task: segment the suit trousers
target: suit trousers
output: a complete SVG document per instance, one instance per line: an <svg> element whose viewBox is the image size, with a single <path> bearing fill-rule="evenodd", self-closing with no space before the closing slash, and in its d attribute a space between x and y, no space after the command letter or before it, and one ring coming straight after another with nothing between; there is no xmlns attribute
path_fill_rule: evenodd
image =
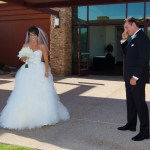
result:
<svg viewBox="0 0 150 150"><path fill-rule="evenodd" d="M136 127L137 121L137 116L139 117L140 123L140 132L147 134L149 134L149 113L147 105L145 99L145 86L146 84L142 82L138 81L137 80L137 84L134 86L129 83L125 83L126 89L127 105L127 119L128 125L133 126L131 127Z"/></svg>

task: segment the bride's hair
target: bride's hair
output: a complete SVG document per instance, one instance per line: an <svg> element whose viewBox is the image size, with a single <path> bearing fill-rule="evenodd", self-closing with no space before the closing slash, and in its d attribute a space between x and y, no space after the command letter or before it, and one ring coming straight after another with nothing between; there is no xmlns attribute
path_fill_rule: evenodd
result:
<svg viewBox="0 0 150 150"><path fill-rule="evenodd" d="M40 44L44 44L46 48L47 51L49 51L49 48L47 47L49 47L47 34L40 28L35 26L33 26L29 28L26 34L25 44L28 43L29 43L30 32L31 33L32 33L38 36L38 43Z"/></svg>
<svg viewBox="0 0 150 150"><path fill-rule="evenodd" d="M39 35L39 31L37 27L33 26L29 28L28 31L28 35L29 37L31 32L32 33L38 36Z"/></svg>

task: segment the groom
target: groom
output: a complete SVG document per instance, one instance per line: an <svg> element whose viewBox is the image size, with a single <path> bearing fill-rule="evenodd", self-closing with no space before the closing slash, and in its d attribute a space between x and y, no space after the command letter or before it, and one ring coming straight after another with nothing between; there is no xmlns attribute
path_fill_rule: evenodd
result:
<svg viewBox="0 0 150 150"><path fill-rule="evenodd" d="M131 139L134 141L140 141L145 139L149 139L149 113L147 105L145 99L145 86L149 81L149 63L150 45L150 41L143 31L139 28L139 26L137 22L134 17L130 17L125 20L124 27L124 31L122 35L121 45L122 45L124 56L124 75L126 91L127 105L127 124L123 126L118 128L118 130L127 131L125 130L136 131L137 119L137 115L138 115L140 122L140 131L136 136ZM128 36L130 36L130 40L126 40Z"/></svg>

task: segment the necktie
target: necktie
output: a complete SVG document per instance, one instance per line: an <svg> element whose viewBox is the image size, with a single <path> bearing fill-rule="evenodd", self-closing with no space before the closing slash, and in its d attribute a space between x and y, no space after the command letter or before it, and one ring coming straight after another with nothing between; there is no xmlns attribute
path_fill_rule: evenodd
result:
<svg viewBox="0 0 150 150"><path fill-rule="evenodd" d="M131 42L132 38L131 36L128 36L127 41L128 43L126 47L128 47Z"/></svg>

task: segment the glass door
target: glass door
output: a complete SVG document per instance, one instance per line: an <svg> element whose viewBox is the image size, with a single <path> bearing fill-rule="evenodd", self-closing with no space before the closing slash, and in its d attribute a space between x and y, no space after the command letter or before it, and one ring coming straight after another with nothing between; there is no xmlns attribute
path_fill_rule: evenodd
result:
<svg viewBox="0 0 150 150"><path fill-rule="evenodd" d="M150 26L147 26L147 34L150 40Z"/></svg>
<svg viewBox="0 0 150 150"><path fill-rule="evenodd" d="M78 43L78 64L79 76L81 76L89 74L89 55L88 40L88 27L78 27L78 40L79 38Z"/></svg>

